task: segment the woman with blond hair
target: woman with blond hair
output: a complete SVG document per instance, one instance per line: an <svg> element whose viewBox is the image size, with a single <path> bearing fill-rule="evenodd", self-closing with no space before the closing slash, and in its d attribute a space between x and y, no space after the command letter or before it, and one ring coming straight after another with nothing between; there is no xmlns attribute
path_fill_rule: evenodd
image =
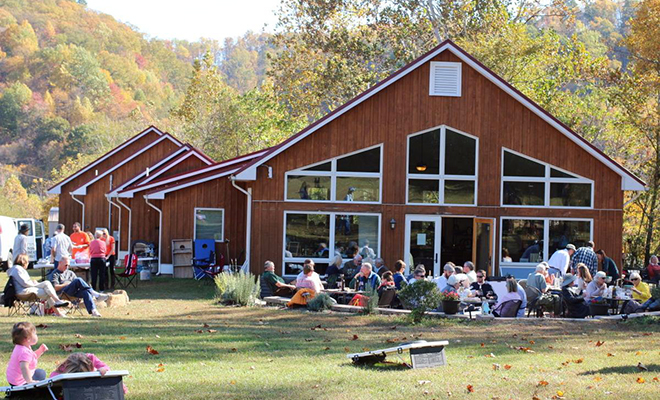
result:
<svg viewBox="0 0 660 400"><path fill-rule="evenodd" d="M61 300L57 295L50 281L37 282L31 278L26 270L29 264L29 260L27 254L21 254L16 258L16 262L8 272L10 279L13 278L16 294L18 296L33 294L42 300L47 300L48 306L53 308L55 316L65 316L58 308L68 306L69 303Z"/></svg>
<svg viewBox="0 0 660 400"><path fill-rule="evenodd" d="M587 266L583 263L579 263L577 266L577 271L576 286L580 292L586 290L588 284L592 281L592 277Z"/></svg>
<svg viewBox="0 0 660 400"><path fill-rule="evenodd" d="M338 280L342 272L341 269L343 264L343 260L341 255L336 255L331 262L326 270L326 280L329 288L335 288Z"/></svg>

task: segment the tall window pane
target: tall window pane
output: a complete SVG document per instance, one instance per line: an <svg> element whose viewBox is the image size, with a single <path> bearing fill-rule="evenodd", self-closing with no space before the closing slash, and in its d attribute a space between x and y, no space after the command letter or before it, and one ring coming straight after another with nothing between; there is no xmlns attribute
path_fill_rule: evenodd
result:
<svg viewBox="0 0 660 400"><path fill-rule="evenodd" d="M428 203L435 204L439 203L439 181L437 180L409 179L408 186L408 203Z"/></svg>
<svg viewBox="0 0 660 400"><path fill-rule="evenodd" d="M513 182L505 181L503 184L503 205L527 205L529 206L544 205L545 199L545 182Z"/></svg>
<svg viewBox="0 0 660 400"><path fill-rule="evenodd" d="M363 215L341 215L337 214L335 217L335 254L341 255L344 258L352 258L356 252L366 258L375 258L379 253L379 225L377 216Z"/></svg>
<svg viewBox="0 0 660 400"><path fill-rule="evenodd" d="M331 171L331 164L330 162L326 162L315 166L302 169L302 171L324 171L328 172Z"/></svg>
<svg viewBox="0 0 660 400"><path fill-rule="evenodd" d="M504 176L538 177L545 177L545 167L544 165L506 151L504 153Z"/></svg>
<svg viewBox="0 0 660 400"><path fill-rule="evenodd" d="M565 183L551 183L550 188L550 205L553 206L576 207L591 207L591 184Z"/></svg>
<svg viewBox="0 0 660 400"><path fill-rule="evenodd" d="M444 184L444 204L474 204L475 185L475 181L468 181L446 180Z"/></svg>
<svg viewBox="0 0 660 400"><path fill-rule="evenodd" d="M331 178L327 176L313 176L287 175L287 200L311 200L322 201L330 199Z"/></svg>
<svg viewBox="0 0 660 400"><path fill-rule="evenodd" d="M437 175L441 172L439 171L440 159L440 130L433 131L413 136L409 138L409 161L408 172L412 174L430 174Z"/></svg>
<svg viewBox="0 0 660 400"><path fill-rule="evenodd" d="M585 246L588 241L591 240L591 221L576 221L554 220L550 220L549 225L549 257L556 251L564 248L570 243L579 248Z"/></svg>
<svg viewBox="0 0 660 400"><path fill-rule="evenodd" d="M452 131L446 128L445 147L445 175L475 175L476 145L476 140L470 137Z"/></svg>
<svg viewBox="0 0 660 400"><path fill-rule="evenodd" d="M344 201L379 202L380 178L369 178L347 177L336 177L336 184L337 188L336 193L336 201Z"/></svg>
<svg viewBox="0 0 660 400"><path fill-rule="evenodd" d="M212 239L218 241L224 240L223 235L223 230L224 210L220 209L195 209L195 239Z"/></svg>
<svg viewBox="0 0 660 400"><path fill-rule="evenodd" d="M378 173L380 170L380 147L378 147L373 149L337 159L337 172L365 172Z"/></svg>
<svg viewBox="0 0 660 400"><path fill-rule="evenodd" d="M502 219L502 241L501 246L503 255L507 251L512 262L526 262L535 263L543 260L543 248L544 220L507 219Z"/></svg>
<svg viewBox="0 0 660 400"><path fill-rule="evenodd" d="M286 221L285 254L285 258L296 257L312 257L326 258L329 256L330 224L330 216L326 214L287 214Z"/></svg>

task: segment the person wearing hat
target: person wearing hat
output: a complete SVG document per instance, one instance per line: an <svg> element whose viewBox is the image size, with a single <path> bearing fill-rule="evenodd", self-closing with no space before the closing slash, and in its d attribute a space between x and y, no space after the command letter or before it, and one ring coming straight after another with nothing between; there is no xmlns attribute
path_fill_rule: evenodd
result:
<svg viewBox="0 0 660 400"><path fill-rule="evenodd" d="M607 286L605 282L606 274L604 271L599 271L594 275L594 279L587 285L587 288L584 294L586 302L588 302L598 297L604 297L607 290Z"/></svg>
<svg viewBox="0 0 660 400"><path fill-rule="evenodd" d="M26 224L22 224L19 229L19 234L15 238L13 248L13 254L16 260L19 255L23 254L28 255L27 239L27 235L29 231L29 226Z"/></svg>
<svg viewBox="0 0 660 400"><path fill-rule="evenodd" d="M566 316L569 318L584 318L589 315L589 308L584 299L575 286L576 277L572 273L567 273L564 277L562 284L562 294L563 300L566 305Z"/></svg>
<svg viewBox="0 0 660 400"><path fill-rule="evenodd" d="M552 255L548 261L549 268L548 270L548 274L552 275L556 278L558 277L563 278L567 271L569 266L572 255L576 252L576 247L572 244L567 244L565 248L557 251Z"/></svg>

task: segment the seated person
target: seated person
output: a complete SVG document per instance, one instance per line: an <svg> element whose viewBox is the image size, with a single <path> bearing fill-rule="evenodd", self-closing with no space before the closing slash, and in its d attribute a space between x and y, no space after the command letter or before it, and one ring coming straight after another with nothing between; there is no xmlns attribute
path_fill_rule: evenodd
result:
<svg viewBox="0 0 660 400"><path fill-rule="evenodd" d="M475 267L473 263L470 261L466 261L463 266L463 273L467 275L468 278L470 283L476 282L477 279L475 271Z"/></svg>
<svg viewBox="0 0 660 400"><path fill-rule="evenodd" d="M356 274L350 283L350 287L356 287L358 291L367 290L369 286L371 289L376 290L380 287L381 283L381 279L376 273L372 271L372 264L364 262L362 265L359 273Z"/></svg>
<svg viewBox="0 0 660 400"><path fill-rule="evenodd" d="M644 303L651 298L651 294L650 289L648 283L642 282L640 274L637 272L632 272L630 275L630 279L633 284L632 292L632 298L640 303Z"/></svg>
<svg viewBox="0 0 660 400"><path fill-rule="evenodd" d="M595 275L593 280L588 284L584 294L585 301L588 302L598 297L604 297L607 292L607 286L605 282L606 274L602 271L598 271Z"/></svg>
<svg viewBox="0 0 660 400"><path fill-rule="evenodd" d="M650 280L656 283L656 284L660 282L660 265L658 257L654 255L650 257L649 265L647 267L647 273Z"/></svg>
<svg viewBox="0 0 660 400"><path fill-rule="evenodd" d="M448 278L456 273L455 266L452 262L447 262L443 268L443 274L438 277L433 279L433 280L441 291L447 286Z"/></svg>
<svg viewBox="0 0 660 400"><path fill-rule="evenodd" d="M69 269L70 261L68 256L63 256L50 277L50 281L58 294L65 294L68 296L82 299L84 303L88 313L95 317L101 317L93 300L104 301L108 299L108 295L99 293L93 290L90 285L81 278L76 275L73 271Z"/></svg>
<svg viewBox="0 0 660 400"><path fill-rule="evenodd" d="M262 277L270 289L274 296L291 297L295 291L296 287L294 285L286 284L283 278L275 274L274 271L275 267L273 261L266 261L264 265L265 272L262 275Z"/></svg>
<svg viewBox="0 0 660 400"><path fill-rule="evenodd" d="M507 305L508 302L517 300L521 301L522 299L518 291L518 285L515 279L507 279L506 283L507 293L500 298L496 304L493 309L494 316L507 315L507 311L505 308L510 305Z"/></svg>
<svg viewBox="0 0 660 400"><path fill-rule="evenodd" d="M395 284L392 272L388 271L383 274L381 283L378 289L379 290L384 289L395 288Z"/></svg>
<svg viewBox="0 0 660 400"><path fill-rule="evenodd" d="M419 280L426 280L426 270L424 265L420 264L415 268L413 272L412 277L408 279L408 284L412 284Z"/></svg>
<svg viewBox="0 0 660 400"><path fill-rule="evenodd" d="M537 304L545 308L552 308L554 315L558 316L561 312L561 304L558 295L549 292L550 288L546 279L547 274L547 263L542 262L537 265L535 272L528 275L527 286L535 288L539 290L541 294L537 301Z"/></svg>
<svg viewBox="0 0 660 400"><path fill-rule="evenodd" d="M645 312L660 311L660 286L656 286L651 292L651 298L641 305L641 307L635 312Z"/></svg>
<svg viewBox="0 0 660 400"><path fill-rule="evenodd" d="M409 284L404 274L406 268L406 264L402 260L398 260L395 264L395 272L393 276L394 283L397 290L401 290L403 286Z"/></svg>
<svg viewBox="0 0 660 400"><path fill-rule="evenodd" d="M456 277L460 285L458 289L458 293L461 297L462 298L469 297L473 297L475 296L474 292L470 289L470 280L468 275L466 274L457 274Z"/></svg>
<svg viewBox="0 0 660 400"><path fill-rule="evenodd" d="M362 256L358 255L355 255L352 260L347 261L344 265L343 270L346 279L350 279L357 274L360 270L362 262Z"/></svg>
<svg viewBox="0 0 660 400"><path fill-rule="evenodd" d="M479 297L483 297L496 298L496 296L492 286L486 280L486 270L480 270L476 272L477 281L472 283L470 287L475 292L475 296Z"/></svg>
<svg viewBox="0 0 660 400"><path fill-rule="evenodd" d="M375 270L378 275L382 278L383 274L386 272L390 271L388 267L384 264L384 262L382 258L376 258L374 262L375 264Z"/></svg>
<svg viewBox="0 0 660 400"><path fill-rule="evenodd" d="M590 314L589 308L580 292L579 288L575 287L576 278L572 273L567 273L564 277L562 284L562 292L563 300L567 307L566 314L568 318L584 318Z"/></svg>
<svg viewBox="0 0 660 400"><path fill-rule="evenodd" d="M458 279L458 275L452 275L448 278L447 283L447 285L442 291L443 294L448 294L452 293L458 295L458 290L461 286L461 282Z"/></svg>
<svg viewBox="0 0 660 400"><path fill-rule="evenodd" d="M620 277L619 269L614 261L609 257L608 257L603 249L599 249L596 254L598 261L601 265L601 270L605 272L608 277L611 277L611 283L615 284Z"/></svg>
<svg viewBox="0 0 660 400"><path fill-rule="evenodd" d="M296 282L296 288L301 289L310 289L316 294L320 293L323 289L323 286L319 276L314 270L314 262L308 258L304 263L303 271L299 277Z"/></svg>
<svg viewBox="0 0 660 400"><path fill-rule="evenodd" d="M341 274L342 274L342 265L343 261L341 255L336 255L331 262L326 270L326 279L329 290L331 288L336 288Z"/></svg>
<svg viewBox="0 0 660 400"><path fill-rule="evenodd" d="M536 266L535 272L529 274L527 278L527 287L533 287L539 290L542 294L548 291L548 285L545 278L545 266L541 263Z"/></svg>
<svg viewBox="0 0 660 400"><path fill-rule="evenodd" d="M18 255L12 268L7 271L10 279L13 279L16 295L26 295L33 294L42 300L47 300L49 308L53 308L55 316L64 316L63 312L58 309L61 307L66 307L70 304L61 300L57 295L50 281L37 282L31 278L26 269L29 264L29 260L27 254Z"/></svg>

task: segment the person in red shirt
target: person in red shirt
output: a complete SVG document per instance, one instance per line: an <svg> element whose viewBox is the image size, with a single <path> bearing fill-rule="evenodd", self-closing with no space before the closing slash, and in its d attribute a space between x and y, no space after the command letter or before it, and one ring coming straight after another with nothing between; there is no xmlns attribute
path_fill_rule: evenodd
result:
<svg viewBox="0 0 660 400"><path fill-rule="evenodd" d="M73 232L70 236L70 238L73 243L72 258L75 259L76 254L88 248L90 243L90 241L86 233L81 230L81 223L77 222L73 224Z"/></svg>
<svg viewBox="0 0 660 400"><path fill-rule="evenodd" d="M90 252L90 257L91 285L94 290L102 291L105 290L106 284L106 273L107 269L106 262L106 243L103 237L103 233L101 230L97 230L95 234L95 240L92 241L89 246ZM97 282L97 277L98 279L98 285Z"/></svg>
<svg viewBox="0 0 660 400"><path fill-rule="evenodd" d="M650 280L651 280L657 283L660 279L660 266L659 261L657 256L653 255L654 256L651 256L649 264L647 268L647 272Z"/></svg>
<svg viewBox="0 0 660 400"><path fill-rule="evenodd" d="M114 287L115 283L115 277L114 268L116 263L115 244L115 238L111 235L107 229L103 229L103 238L106 243L106 260L110 273L105 275L111 279L110 286L106 281L106 287Z"/></svg>

